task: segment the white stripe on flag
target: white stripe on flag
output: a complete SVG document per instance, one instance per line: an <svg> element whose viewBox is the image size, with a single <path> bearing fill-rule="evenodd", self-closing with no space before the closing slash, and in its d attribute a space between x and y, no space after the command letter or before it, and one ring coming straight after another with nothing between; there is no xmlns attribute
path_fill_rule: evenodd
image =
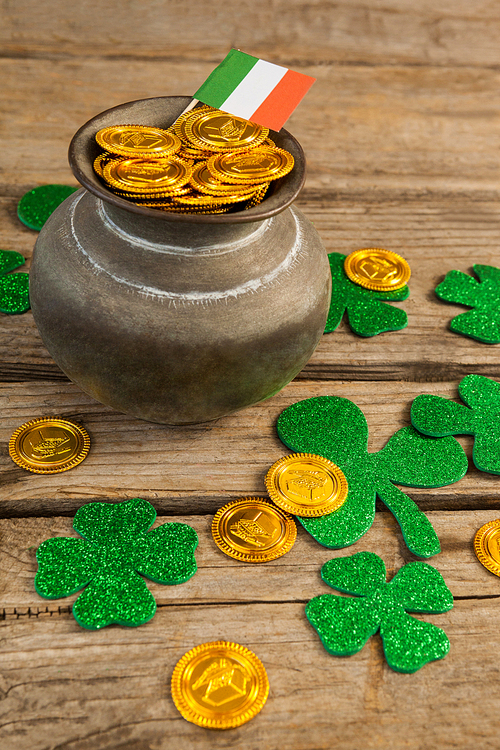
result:
<svg viewBox="0 0 500 750"><path fill-rule="evenodd" d="M258 61L225 101L220 105L220 109L231 113L244 119L250 119L252 115L286 74L288 69L259 59Z"/></svg>

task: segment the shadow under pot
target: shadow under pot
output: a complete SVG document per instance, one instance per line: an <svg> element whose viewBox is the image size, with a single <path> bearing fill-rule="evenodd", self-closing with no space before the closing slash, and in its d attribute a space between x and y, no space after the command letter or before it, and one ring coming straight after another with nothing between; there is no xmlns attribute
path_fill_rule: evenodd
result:
<svg viewBox="0 0 500 750"><path fill-rule="evenodd" d="M311 356L323 332L330 300L331 280L326 252L314 227L300 211L290 206L304 183L305 159L299 143L285 129L272 136L278 146L287 149L295 159L294 170L273 185L272 191L260 205L232 214L177 214L135 205L110 192L93 171L93 161L101 151L94 138L97 131L110 125L133 124L168 127L190 102L190 97L162 97L123 104L95 116L76 133L70 147L70 165L83 187L62 203L45 224L36 243L30 278L30 299L35 320L47 350L67 376L93 398L117 410L153 422L177 425L213 420L272 396L296 376Z"/></svg>

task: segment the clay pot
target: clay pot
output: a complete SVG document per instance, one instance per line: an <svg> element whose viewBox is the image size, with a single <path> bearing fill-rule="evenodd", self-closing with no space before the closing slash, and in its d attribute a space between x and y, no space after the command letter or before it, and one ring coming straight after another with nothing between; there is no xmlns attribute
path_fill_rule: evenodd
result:
<svg viewBox="0 0 500 750"><path fill-rule="evenodd" d="M330 297L331 280L326 252L313 226L296 208L289 208L304 182L305 160L299 143L285 130L273 135L278 145L290 151L296 160L294 170L274 185L272 194L259 206L234 214L210 215L173 214L134 205L110 192L96 176L91 165L100 150L93 137L104 126L128 123L168 127L191 100L187 97L165 97L130 102L97 115L79 130L70 145L70 163L77 179L87 188L74 193L54 212L41 231L35 249L30 278L30 295L34 318L47 349L67 376L95 399L115 409L149 421L172 424L209 421L262 400L276 393L302 369L314 350L324 329Z"/></svg>

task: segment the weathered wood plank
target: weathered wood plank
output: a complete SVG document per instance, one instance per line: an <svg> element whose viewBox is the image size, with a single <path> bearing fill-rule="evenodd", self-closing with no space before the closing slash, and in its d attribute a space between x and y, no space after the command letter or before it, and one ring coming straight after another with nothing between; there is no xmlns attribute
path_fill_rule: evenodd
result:
<svg viewBox="0 0 500 750"><path fill-rule="evenodd" d="M235 43L249 53L289 65L291 55L295 61L327 61L379 63L397 63L448 65L497 65L498 9L494 3L482 0L471 5L464 0L426 0L416 5L409 0L345 0L334 3L317 0L312 2L276 0L272 3L244 1L234 6L197 1L188 3L160 1L146 4L137 0L121 5L114 3L107 5L91 0L70 9L62 0L51 0L44 4L44 11L32 0L3 1L0 37L3 53L14 56L49 56L56 57L80 55L147 59L153 57L219 61Z"/></svg>
<svg viewBox="0 0 500 750"><path fill-rule="evenodd" d="M193 92L232 45L318 77L318 81L288 124L304 146L309 160L308 186L299 204L316 225L329 252L379 244L403 253L412 264L411 298L402 305L411 321L406 331L361 341L345 327L324 339L299 380L268 402L208 425L172 429L133 420L98 404L67 381L45 350L30 315L0 318L0 516L15 516L0 522L0 600L3 604L0 743L10 750L153 750L230 747L273 750L369 750L404 747L413 750L494 747L498 741L499 581L476 561L471 544L475 529L498 515L500 478L473 470L454 487L409 492L435 523L444 552L432 560L459 599L450 614L422 618L444 627L453 645L449 656L411 676L395 674L385 664L378 635L356 656L341 660L327 655L304 615L304 601L328 589L319 579L320 564L331 557L370 548L382 555L391 573L410 558L392 515L379 512L371 530L354 547L339 551L324 550L302 530L291 553L266 566L242 565L218 552L210 537L211 513L230 498L264 492L263 478L269 465L286 452L273 431L279 411L301 398L331 393L351 398L365 410L370 428L370 450L378 450L398 427L408 423L410 401L421 392L456 398L458 379L471 370L499 379L498 349L460 338L447 331L449 319L464 309L437 302L432 289L452 267L467 271L474 262L498 265L499 208L497 115L499 12L492 0L421 0L371 0L247 2L237 5L171 1L74 4L0 0L0 75L2 79L0 247L20 251L29 259L36 234L17 223L15 202L36 183L74 182L65 159L69 140L79 126L98 111L133 98ZM72 533L70 517L81 504L95 499L116 500L147 496L161 513L179 516L199 530L199 573L182 587L151 586L160 604L154 621L136 630L114 627L93 634L78 627L70 614L70 600L44 601L33 592L34 548L49 536ZM213 733L183 722L170 701L169 682L174 664L188 648L221 637L249 645L262 658L272 683L269 703L254 721L230 733ZM6 448L11 432L26 419L55 412L84 423L93 439L90 457L74 471L50 477L28 474L10 462ZM470 456L472 438L460 438Z"/></svg>
<svg viewBox="0 0 500 750"><path fill-rule="evenodd" d="M152 622L137 629L114 627L95 632L83 631L70 617L10 620L1 623L3 648L2 663L2 725L0 737L9 750L62 750L166 750L171 747L196 748L253 748L303 750L405 747L411 750L474 748L479 738L484 747L493 747L498 737L498 674L500 670L500 644L497 623L500 610L500 600L460 601L448 614L422 617L443 628L451 640L451 651L445 659L428 665L413 675L402 675L389 670L383 658L379 635L374 636L359 654L343 659L327 655L304 615L303 604L290 603L160 608ZM252 649L264 662L271 685L269 700L260 714L245 726L228 732L205 731L182 720L170 699L170 678L175 663L187 650L200 643L219 639L235 641Z"/></svg>
<svg viewBox="0 0 500 750"><path fill-rule="evenodd" d="M389 513L377 513L374 525L354 546L340 550L329 550L319 545L298 523L298 538L292 550L281 558L268 564L256 565L241 563L226 556L216 547L211 535L211 516L189 516L159 517L154 525L174 521L190 524L200 537L196 554L198 570L191 580L180 586L163 586L150 581L148 585L159 605L186 604L186 605L265 602L304 602L317 595L331 591L320 579L319 574L322 564L334 557L351 555L362 550L374 551L383 558L390 578L406 562L416 559L407 549L395 520ZM68 518L53 518L0 519L0 617L3 609L7 618L39 617L49 610L56 617L61 607L65 612L79 594L56 600L44 599L35 592L33 581L37 570L36 549L47 538L59 536L79 536L72 528L72 520ZM476 560L472 542L477 529L498 515L487 510L464 512L430 512L428 516L441 541L443 552L428 561L440 571L455 597L465 598L500 597L500 581Z"/></svg>
<svg viewBox="0 0 500 750"><path fill-rule="evenodd" d="M420 393L432 393L457 399L457 383L404 383L388 382L383 385L358 382L296 382L268 401L212 423L182 427L156 425L127 417L97 403L72 384L34 383L0 385L0 481L2 488L0 511L2 516L71 515L82 503L92 499L119 500L137 496L152 500L159 512L168 514L213 512L227 500L250 494L265 496L264 477L271 464L288 452L276 435L275 422L280 412L290 404L302 399L322 395L335 395L352 399L365 412L370 430L369 451L380 450L395 430L409 423L411 401ZM92 447L88 458L72 471L52 475L32 474L15 465L7 454L9 437L18 426L33 417L59 415L81 422L91 434ZM461 481L448 487L427 490L409 489L409 493L424 510L500 508L500 478L471 468ZM470 456L473 438L462 436L461 441Z"/></svg>
<svg viewBox="0 0 500 750"><path fill-rule="evenodd" d="M357 65L338 67L327 64L302 66L303 72L315 76L318 80L286 125L302 144L309 160L308 187L331 190L361 188L367 196L378 189L415 190L462 190L485 189L498 191L497 111L492 105L498 89L497 69L372 66ZM0 58L0 75L3 82L5 104L0 131L3 146L2 183L28 186L52 182L68 182L69 176L66 154L71 137L82 124L99 112L122 102L149 97L193 93L212 69L214 63L191 61L142 61L140 65L133 59L107 60L104 67L101 59L91 57L72 60L32 60Z"/></svg>

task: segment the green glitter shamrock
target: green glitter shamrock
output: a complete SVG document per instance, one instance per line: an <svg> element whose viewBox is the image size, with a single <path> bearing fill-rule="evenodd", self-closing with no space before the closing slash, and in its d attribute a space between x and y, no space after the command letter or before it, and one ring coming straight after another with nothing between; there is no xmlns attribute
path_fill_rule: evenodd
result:
<svg viewBox="0 0 500 750"><path fill-rule="evenodd" d="M12 251L0 250L0 312L8 314L18 314L26 312L30 308L29 295L29 274L22 272L14 274L8 273L25 264L25 258L19 253Z"/></svg>
<svg viewBox="0 0 500 750"><path fill-rule="evenodd" d="M352 556L330 560L323 566L321 574L324 581L334 589L354 595L357 599L327 594L313 598L306 606L306 616L318 633L324 646L329 653L340 656L352 655L360 651L370 637L380 629L386 660L393 670L405 673L413 673L430 661L444 658L449 651L450 643L444 631L435 625L412 618L406 612L425 613L443 613L453 608L453 597L439 572L425 562L412 562L402 567L390 582L386 584L386 570L383 560L376 554L369 552L360 552Z"/></svg>
<svg viewBox="0 0 500 750"><path fill-rule="evenodd" d="M57 184L50 184L37 187L24 194L18 204L18 217L20 221L30 228L39 231L50 216L61 203L78 189L77 187Z"/></svg>
<svg viewBox="0 0 500 750"><path fill-rule="evenodd" d="M484 343L493 344L500 343L500 269L493 266L474 264L473 269L479 280L478 282L474 277L457 270L453 270L447 273L443 281L436 287L435 292L440 298L448 302L465 305L474 308L453 318L450 323L450 329L454 331Z"/></svg>
<svg viewBox="0 0 500 750"><path fill-rule="evenodd" d="M43 597L53 599L67 596L86 587L73 606L73 615L80 625L88 629L99 629L114 623L129 626L138 626L150 620L156 612L156 603L140 574L161 584L174 584L183 583L193 576L197 568L194 551L198 543L197 533L189 526L181 523L166 523L146 533L155 521L156 513L150 502L136 498L121 503L113 504L94 502L81 507L75 515L73 528L85 538L62 537L49 539L41 544L37 551L39 569L35 578L35 590Z"/></svg>
<svg viewBox="0 0 500 750"><path fill-rule="evenodd" d="M474 435L473 462L478 469L485 472L500 474L500 384L492 379L474 374L470 374L463 378L458 387L459 395L466 406L458 404L443 397L431 395L421 395L415 398L411 410L411 420L414 427L423 434L435 437L463 434Z"/></svg>
<svg viewBox="0 0 500 750"><path fill-rule="evenodd" d="M425 437L410 426L397 430L382 450L376 453L368 453L368 426L362 411L351 401L342 397L325 396L303 400L285 409L278 418L277 429L280 439L295 452L313 453L329 459L341 468L348 482L348 496L343 505L331 514L319 517L300 517L299 521L318 542L327 547L338 548L352 545L371 527L375 516L375 503L377 495L394 515L400 526L407 546L415 554L421 557L429 557L440 552L439 540L427 517L408 496L392 483L427 488L448 485L461 479L467 470L467 458L459 443L452 437L437 440Z"/></svg>
<svg viewBox="0 0 500 750"><path fill-rule="evenodd" d="M409 295L409 289L407 285L395 291L383 292L368 290L353 282L349 279L344 270L344 261L347 256L339 253L332 253L328 255L332 279L332 290L331 301L325 331L327 333L334 331L341 322L344 312L347 311L348 322L353 332L360 336L369 337L388 331L394 331L399 330L407 326L408 320L406 312L398 308L394 308L380 301L401 301L407 299Z"/></svg>

